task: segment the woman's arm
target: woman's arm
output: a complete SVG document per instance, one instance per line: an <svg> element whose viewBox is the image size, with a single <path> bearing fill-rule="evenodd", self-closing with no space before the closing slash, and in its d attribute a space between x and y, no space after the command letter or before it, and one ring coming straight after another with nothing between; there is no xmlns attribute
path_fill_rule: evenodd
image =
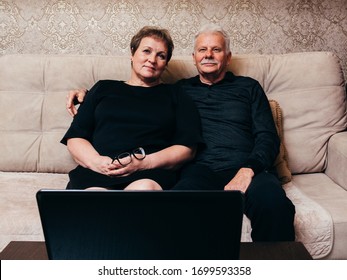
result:
<svg viewBox="0 0 347 280"><path fill-rule="evenodd" d="M147 163L150 169L158 168L171 169L177 169L182 166L186 162L192 160L194 157L196 152L196 148L189 147L181 145L174 145L169 147L155 153L148 155L148 161Z"/></svg>
<svg viewBox="0 0 347 280"><path fill-rule="evenodd" d="M194 157L196 152L196 148L184 146L185 145L174 145L154 153L148 155L142 160L138 160L133 157L131 163L126 166L122 166L116 161L108 167L112 169L106 174L112 176L126 176L131 174L137 171L151 169L159 168L168 169L176 169L182 166L186 162L192 160Z"/></svg>
<svg viewBox="0 0 347 280"><path fill-rule="evenodd" d="M196 150L197 149L181 145L174 145L154 153L148 155L142 160L138 160L134 157L132 157L132 161L129 165L125 166L120 165L117 161L112 162L111 158L107 156L101 156L94 148L89 141L82 138L70 138L67 142L68 149L75 162L85 168L87 168L99 173L110 176L127 176L137 171L157 168L170 169L176 169L183 165L184 163L193 159L195 155Z"/></svg>
<svg viewBox="0 0 347 280"><path fill-rule="evenodd" d="M113 160L109 157L105 156L101 156L94 148L88 140L81 138L71 138L67 140L67 146L70 153L72 157L75 161L77 163L83 167L87 168L99 173L103 174L108 175L110 164Z"/></svg>

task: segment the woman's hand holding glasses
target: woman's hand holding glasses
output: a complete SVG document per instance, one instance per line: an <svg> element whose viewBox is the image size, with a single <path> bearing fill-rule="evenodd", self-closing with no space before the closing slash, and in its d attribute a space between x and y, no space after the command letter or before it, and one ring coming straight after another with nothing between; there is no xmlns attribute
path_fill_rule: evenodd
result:
<svg viewBox="0 0 347 280"><path fill-rule="evenodd" d="M145 166L143 160L145 159L146 155L145 150L141 147L140 147L128 152L124 152L116 156L110 164L108 164L107 169L108 167L107 175L110 176L127 176L137 171L145 169Z"/></svg>

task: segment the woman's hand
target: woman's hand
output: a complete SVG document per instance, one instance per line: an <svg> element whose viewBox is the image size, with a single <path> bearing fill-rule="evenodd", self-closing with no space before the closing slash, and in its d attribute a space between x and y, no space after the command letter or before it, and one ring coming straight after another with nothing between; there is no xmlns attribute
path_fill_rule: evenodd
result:
<svg viewBox="0 0 347 280"><path fill-rule="evenodd" d="M105 175L108 175L111 170L113 169L112 164L111 165L112 159L109 157L105 156L95 155L89 162L87 166L84 166L85 167L90 169L94 171L95 172ZM83 166L82 164L80 163L81 166Z"/></svg>
<svg viewBox="0 0 347 280"><path fill-rule="evenodd" d="M108 171L107 175L110 176L121 177L128 176L133 173L141 170L150 169L150 159L147 157L141 160L139 160L132 156L132 161L128 164L124 166L122 165L116 160L112 163L108 165Z"/></svg>

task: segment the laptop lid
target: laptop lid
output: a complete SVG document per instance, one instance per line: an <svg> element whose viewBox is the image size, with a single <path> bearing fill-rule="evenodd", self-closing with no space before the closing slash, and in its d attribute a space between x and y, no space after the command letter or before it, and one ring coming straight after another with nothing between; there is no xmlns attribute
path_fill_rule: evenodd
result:
<svg viewBox="0 0 347 280"><path fill-rule="evenodd" d="M39 190L36 195L49 259L121 259L148 260L207 259L239 259L239 254L244 202L243 193L236 191L102 191L68 190Z"/></svg>

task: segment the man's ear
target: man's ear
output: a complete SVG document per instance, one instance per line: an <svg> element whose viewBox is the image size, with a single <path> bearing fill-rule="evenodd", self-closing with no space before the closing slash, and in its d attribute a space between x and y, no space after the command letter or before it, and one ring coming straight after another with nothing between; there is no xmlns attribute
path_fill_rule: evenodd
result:
<svg viewBox="0 0 347 280"><path fill-rule="evenodd" d="M196 65L195 56L193 51L192 56L193 64Z"/></svg>
<svg viewBox="0 0 347 280"><path fill-rule="evenodd" d="M227 56L227 65L230 65L232 58L232 53L231 50Z"/></svg>

